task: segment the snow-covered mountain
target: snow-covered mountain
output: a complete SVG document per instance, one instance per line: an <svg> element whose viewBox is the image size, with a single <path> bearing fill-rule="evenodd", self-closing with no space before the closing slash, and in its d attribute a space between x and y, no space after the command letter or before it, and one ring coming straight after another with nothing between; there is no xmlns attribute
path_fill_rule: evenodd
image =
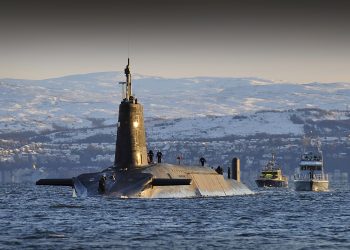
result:
<svg viewBox="0 0 350 250"><path fill-rule="evenodd" d="M347 110L350 102L350 83L312 83L306 84L282 83L256 78L226 78L204 77L169 79L138 75L133 75L133 92L144 106L146 118L150 124L149 133L154 133L155 138L163 138L178 134L181 129L183 136L190 135L208 135L209 131L216 136L225 136L232 134L244 135L258 133L299 134L303 132L302 125L291 122L290 117L294 113L289 110L308 108L317 108L325 110ZM117 83L124 80L123 72L102 72L79 75L75 75L43 80L28 80L0 79L0 132L29 131L39 131L63 128L83 128L112 125L116 123L118 106L121 99L121 88ZM329 119L349 119L344 112L328 112ZM256 113L256 111L270 110L275 112ZM166 129L162 128L163 123L167 125ZM151 131L157 128L157 133Z"/></svg>
<svg viewBox="0 0 350 250"><path fill-rule="evenodd" d="M343 174L347 184L349 171L348 166L350 151L350 112L348 108L350 101L350 83L311 83L307 84L283 83L255 78L224 78L204 77L173 79L137 75L133 75L133 92L144 107L148 149L162 150L165 162L176 163L179 154L184 158L184 164L193 165L198 164L199 157L205 156L211 166L229 166L233 156L241 158L242 178L248 183L254 183L254 179L258 171L270 157L271 152L276 152L283 165L285 173L293 174L303 147L306 143L304 136L316 137L321 141L325 159L328 169ZM118 108L121 98L121 86L117 83L124 80L123 72L101 72L35 81L31 80L0 79L0 163L2 168L19 171L5 181L20 181L30 178L35 164L46 177L65 178L89 171L98 171L113 164L116 133L116 125Z"/></svg>

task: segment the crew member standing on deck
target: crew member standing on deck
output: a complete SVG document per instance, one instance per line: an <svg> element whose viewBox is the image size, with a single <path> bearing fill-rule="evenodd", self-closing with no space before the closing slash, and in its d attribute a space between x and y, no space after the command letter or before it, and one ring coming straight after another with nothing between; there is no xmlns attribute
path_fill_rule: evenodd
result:
<svg viewBox="0 0 350 250"><path fill-rule="evenodd" d="M218 174L223 175L223 170L219 165L215 170Z"/></svg>
<svg viewBox="0 0 350 250"><path fill-rule="evenodd" d="M158 160L158 163L161 163L162 155L162 154L159 150L156 155Z"/></svg>
<svg viewBox="0 0 350 250"><path fill-rule="evenodd" d="M149 163L153 163L153 158L154 154L152 150L149 150L148 155L149 159Z"/></svg>
<svg viewBox="0 0 350 250"><path fill-rule="evenodd" d="M106 187L106 176L104 175L100 177L99 181L98 192L101 194L105 193Z"/></svg>
<svg viewBox="0 0 350 250"><path fill-rule="evenodd" d="M201 164L201 166L204 166L205 162L206 164L206 159L203 157L202 156L199 160Z"/></svg>

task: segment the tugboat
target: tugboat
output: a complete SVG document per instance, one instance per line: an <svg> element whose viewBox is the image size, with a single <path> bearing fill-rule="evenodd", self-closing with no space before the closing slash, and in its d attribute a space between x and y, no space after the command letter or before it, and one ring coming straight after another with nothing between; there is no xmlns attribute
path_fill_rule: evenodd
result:
<svg viewBox="0 0 350 250"><path fill-rule="evenodd" d="M256 183L259 188L270 187L282 187L284 188L288 187L288 179L287 177L282 175L282 171L280 166L277 165L275 158L275 154L273 152L272 157L272 159L268 162L261 172L261 173L256 180Z"/></svg>
<svg viewBox="0 0 350 250"><path fill-rule="evenodd" d="M315 153L316 152L310 152L302 154L300 163L299 164L300 173L294 176L295 191L328 191L329 183L328 179L328 175L324 173L323 160L322 153L319 149L319 152Z"/></svg>

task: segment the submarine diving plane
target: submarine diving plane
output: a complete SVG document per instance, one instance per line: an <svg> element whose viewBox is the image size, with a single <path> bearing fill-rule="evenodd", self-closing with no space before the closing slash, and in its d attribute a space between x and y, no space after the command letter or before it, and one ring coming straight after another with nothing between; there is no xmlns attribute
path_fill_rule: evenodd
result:
<svg viewBox="0 0 350 250"><path fill-rule="evenodd" d="M126 82L123 82L123 91L124 95L119 107L119 114L117 126L117 135L114 165L100 172L82 174L76 177L65 179L41 179L36 182L36 185L71 186L78 196L84 196L105 195L120 198L176 198L221 196L243 195L252 194L254 193L238 180L232 179L225 179L223 175L219 174L214 170L208 167L174 165L162 163L149 163L147 155L146 138L144 123L143 107L138 100L132 94L132 85L130 69L130 62L128 58L128 63L125 69Z"/></svg>

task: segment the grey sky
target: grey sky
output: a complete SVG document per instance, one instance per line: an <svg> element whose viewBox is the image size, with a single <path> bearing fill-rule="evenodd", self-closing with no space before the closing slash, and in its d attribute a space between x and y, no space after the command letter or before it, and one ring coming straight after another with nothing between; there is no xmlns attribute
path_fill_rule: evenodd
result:
<svg viewBox="0 0 350 250"><path fill-rule="evenodd" d="M112 1L54 1L23 1L13 0L0 2L0 77L24 78L39 79L70 74L114 70L123 70L129 53L132 60L133 71L144 74L168 77L197 76L254 76L277 80L300 82L320 81L325 82L343 81L350 82L350 8L346 1L274 1L270 0L222 1L199 1L195 0L181 1L131 1L126 2Z"/></svg>

